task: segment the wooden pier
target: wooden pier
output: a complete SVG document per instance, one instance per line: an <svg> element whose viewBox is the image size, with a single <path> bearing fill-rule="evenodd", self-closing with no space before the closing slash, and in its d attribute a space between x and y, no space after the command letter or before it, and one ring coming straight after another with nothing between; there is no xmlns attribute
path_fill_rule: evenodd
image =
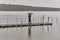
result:
<svg viewBox="0 0 60 40"><path fill-rule="evenodd" d="M32 24L28 25L30 24L10 24L0 25L0 28L4 28L11 27L22 27L33 26L41 26L48 25L52 25L52 23L36 23Z"/></svg>
<svg viewBox="0 0 60 40"><path fill-rule="evenodd" d="M48 22L50 21L50 17L48 17L47 22L44 22L45 16L45 15L42 16L42 20L43 18L42 22L38 23L34 23L30 20L33 19L31 17L33 13L28 13L28 23L22 23L22 19L18 25L17 21L18 23L18 18L14 19L16 20L16 24L9 24L8 16L6 19L6 24L0 24L0 28L4 28L11 27L22 27L33 26L41 26L50 25L54 24L52 22Z"/></svg>

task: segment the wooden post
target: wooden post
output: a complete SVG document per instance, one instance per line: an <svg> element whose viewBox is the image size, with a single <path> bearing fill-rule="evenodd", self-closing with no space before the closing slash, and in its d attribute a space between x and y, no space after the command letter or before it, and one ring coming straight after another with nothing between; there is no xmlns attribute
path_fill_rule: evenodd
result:
<svg viewBox="0 0 60 40"><path fill-rule="evenodd" d="M42 25L43 23L44 24L44 19L45 15L43 15ZM43 29L44 32L44 25L43 25L42 29Z"/></svg>
<svg viewBox="0 0 60 40"><path fill-rule="evenodd" d="M7 38L8 36L8 16L7 18ZM9 39L8 37L7 40Z"/></svg>
<svg viewBox="0 0 60 40"><path fill-rule="evenodd" d="M51 22L53 25L53 18L51 18ZM51 24L51 32L53 27Z"/></svg>
<svg viewBox="0 0 60 40"><path fill-rule="evenodd" d="M21 27L22 25L22 18L21 20Z"/></svg>
<svg viewBox="0 0 60 40"><path fill-rule="evenodd" d="M16 16L16 37L17 35L18 30L17 27L18 23L17 25L18 21L18 18ZM16 40L17 40L17 39L16 38Z"/></svg>
<svg viewBox="0 0 60 40"><path fill-rule="evenodd" d="M47 26L48 32L49 30L49 25L48 25ZM48 23L49 24L49 21L50 17L48 17Z"/></svg>
<svg viewBox="0 0 60 40"><path fill-rule="evenodd" d="M51 23L53 23L53 18L51 18Z"/></svg>
<svg viewBox="0 0 60 40"><path fill-rule="evenodd" d="M16 18L16 33L17 31L17 16Z"/></svg>
<svg viewBox="0 0 60 40"><path fill-rule="evenodd" d="M3 29L4 32L4 28L2 23L1 25L3 26L1 26ZM1 17L2 19L3 22L3 17ZM3 15L2 14L2 16L3 16Z"/></svg>
<svg viewBox="0 0 60 40"><path fill-rule="evenodd" d="M56 19L56 24L58 21L56 17Z"/></svg>
<svg viewBox="0 0 60 40"><path fill-rule="evenodd" d="M49 22L50 16L49 18L48 16L48 24Z"/></svg>
<svg viewBox="0 0 60 40"><path fill-rule="evenodd" d="M25 19L25 24L26 22L26 17Z"/></svg>
<svg viewBox="0 0 60 40"><path fill-rule="evenodd" d="M43 15L43 21L42 21L44 25L44 16L46 15Z"/></svg>
<svg viewBox="0 0 60 40"><path fill-rule="evenodd" d="M7 19L7 34L8 32L8 17Z"/></svg>

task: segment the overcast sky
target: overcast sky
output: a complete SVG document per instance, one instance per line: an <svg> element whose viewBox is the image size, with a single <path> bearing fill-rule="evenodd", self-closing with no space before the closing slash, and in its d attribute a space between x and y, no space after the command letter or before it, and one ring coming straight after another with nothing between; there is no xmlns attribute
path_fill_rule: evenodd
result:
<svg viewBox="0 0 60 40"><path fill-rule="evenodd" d="M27 5L38 6L42 6L55 7L60 7L60 0L0 0L0 4L16 4L23 5Z"/></svg>

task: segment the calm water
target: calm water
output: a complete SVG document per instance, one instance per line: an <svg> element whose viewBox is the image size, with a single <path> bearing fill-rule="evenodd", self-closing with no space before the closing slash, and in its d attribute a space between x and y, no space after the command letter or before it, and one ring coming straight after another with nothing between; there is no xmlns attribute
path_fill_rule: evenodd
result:
<svg viewBox="0 0 60 40"><path fill-rule="evenodd" d="M59 25L55 24L53 26L37 26L31 27L31 34L28 34L28 27L24 27L22 28L23 27L15 28L1 28L0 31L0 40L60 40L60 29ZM47 28L49 27L49 29Z"/></svg>

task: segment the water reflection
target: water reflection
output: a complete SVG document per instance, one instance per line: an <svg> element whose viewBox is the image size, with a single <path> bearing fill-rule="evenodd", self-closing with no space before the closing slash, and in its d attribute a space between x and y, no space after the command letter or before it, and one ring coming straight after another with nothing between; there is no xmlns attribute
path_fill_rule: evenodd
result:
<svg viewBox="0 0 60 40"><path fill-rule="evenodd" d="M44 26L42 26L42 30L44 33Z"/></svg>
<svg viewBox="0 0 60 40"><path fill-rule="evenodd" d="M31 33L28 33L28 40L31 40Z"/></svg>
<svg viewBox="0 0 60 40"><path fill-rule="evenodd" d="M28 26L28 34L30 37L31 33L31 26Z"/></svg>
<svg viewBox="0 0 60 40"><path fill-rule="evenodd" d="M33 26L28 26L28 40L31 40L31 27Z"/></svg>
<svg viewBox="0 0 60 40"><path fill-rule="evenodd" d="M51 36L53 36L51 35L51 32L50 33L52 26L47 25L47 26L37 26L38 27L38 31L37 28L34 28L34 30L30 30L33 29L31 26L28 27L28 40L32 40L33 37L33 40L39 39L38 40L47 40L49 39L52 38ZM40 27L42 27L42 31L40 30ZM37 31L35 31L36 29ZM44 29L47 29L47 30ZM39 37L41 37L39 38ZM51 37L49 38L49 37ZM46 28L45 28L46 27ZM46 31L47 31L47 32ZM50 35L51 35L51 36Z"/></svg>
<svg viewBox="0 0 60 40"><path fill-rule="evenodd" d="M49 25L47 25L47 30L49 33Z"/></svg>
<svg viewBox="0 0 60 40"><path fill-rule="evenodd" d="M33 26L29 26L29 27L22 27L22 28L20 27L19 28L17 27L17 31L16 31L16 28L8 28L8 35L7 35L7 28L4 28L4 32L3 29L0 29L0 37L1 37L1 39L3 39L4 40L5 39L5 40L10 40L11 39L11 40L50 40L51 39L52 40L52 38L54 37L54 35L57 35L56 32L53 32L53 35L51 31L51 26L34 26L34 27ZM49 33L47 27L49 28ZM43 29L41 27L43 27ZM54 31L53 29L52 31ZM44 29L44 31L43 30ZM41 30L40 30L41 29ZM4 38L4 39L3 38Z"/></svg>

